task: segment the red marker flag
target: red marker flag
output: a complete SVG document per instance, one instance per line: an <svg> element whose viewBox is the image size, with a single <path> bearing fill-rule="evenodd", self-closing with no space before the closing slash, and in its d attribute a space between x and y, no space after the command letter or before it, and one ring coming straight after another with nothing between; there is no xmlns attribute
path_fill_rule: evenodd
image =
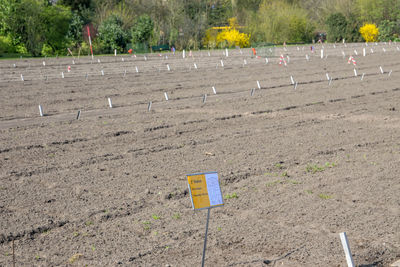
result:
<svg viewBox="0 0 400 267"><path fill-rule="evenodd" d="M89 26L87 26L87 29L89 41L91 52L92 58L93 60L93 52L91 38L90 33Z"/></svg>

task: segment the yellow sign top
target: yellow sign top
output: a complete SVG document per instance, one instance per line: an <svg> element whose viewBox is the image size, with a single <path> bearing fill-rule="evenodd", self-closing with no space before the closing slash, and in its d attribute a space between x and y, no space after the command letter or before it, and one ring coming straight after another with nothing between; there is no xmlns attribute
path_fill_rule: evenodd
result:
<svg viewBox="0 0 400 267"><path fill-rule="evenodd" d="M195 209L203 209L215 206L223 205L222 195L219 184L218 175L215 171L214 173L204 173L187 175L189 188L190 193L193 207Z"/></svg>

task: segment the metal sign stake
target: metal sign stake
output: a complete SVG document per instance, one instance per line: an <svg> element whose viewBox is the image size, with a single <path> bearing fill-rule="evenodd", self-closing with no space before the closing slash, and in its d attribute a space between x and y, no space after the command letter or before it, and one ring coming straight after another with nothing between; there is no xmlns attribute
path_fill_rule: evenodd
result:
<svg viewBox="0 0 400 267"><path fill-rule="evenodd" d="M205 258L206 248L207 241L208 229L209 224L210 212L211 208L208 208L207 217L206 226L204 242L203 252L202 261L202 267L204 267Z"/></svg>

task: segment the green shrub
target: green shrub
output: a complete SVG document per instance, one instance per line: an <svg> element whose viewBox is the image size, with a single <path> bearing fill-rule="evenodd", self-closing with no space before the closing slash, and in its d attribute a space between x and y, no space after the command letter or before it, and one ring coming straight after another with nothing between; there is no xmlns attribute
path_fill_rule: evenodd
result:
<svg viewBox="0 0 400 267"><path fill-rule="evenodd" d="M128 34L124 30L122 26L123 24L122 20L119 16L115 15L110 15L99 27L98 31L99 39L101 46L102 52L107 53L113 53L116 48L119 52L123 52L128 42Z"/></svg>
<svg viewBox="0 0 400 267"><path fill-rule="evenodd" d="M333 42L340 41L346 37L347 21L345 17L342 13L332 13L327 19L325 23L326 23L327 27L327 39L329 42Z"/></svg>

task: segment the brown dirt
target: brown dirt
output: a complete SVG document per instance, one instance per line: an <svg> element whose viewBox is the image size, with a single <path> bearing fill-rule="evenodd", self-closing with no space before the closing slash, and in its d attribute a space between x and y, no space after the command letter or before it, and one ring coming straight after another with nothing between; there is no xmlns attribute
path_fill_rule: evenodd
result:
<svg viewBox="0 0 400 267"><path fill-rule="evenodd" d="M185 174L207 171L219 171L223 195L237 193L237 198L225 199L225 206L211 210L206 266L347 266L339 237L340 232L346 231L356 265L361 266L388 266L400 257L400 188L399 184L400 158L400 54L396 45L380 44L367 47L368 56L361 56L363 44L325 46L326 59L320 59L320 47L311 55L309 47L289 47L287 52L278 47L268 65L263 58L250 58L250 50L231 50L228 59L223 56L222 51L196 52L193 58L182 59L181 54L148 55L146 62L143 56L101 57L91 64L90 57L82 57L72 66L72 58L46 59L46 66L42 65L43 59L4 60L0 62L1 111L0 116L0 193L0 266L12 266L12 242L15 238L16 266L200 266L207 211L192 211ZM358 77L354 77L353 67L346 62L353 49L358 49L357 64ZM291 56L287 67L277 65L280 53ZM250 90L257 87L257 79L262 86L250 97ZM43 106L45 117L39 117L38 104ZM290 75L298 82L296 91L291 84ZM108 108L107 97L111 98L115 108ZM327 84L326 73L333 77L332 84ZM147 112L148 101L152 101L152 110ZM80 120L76 120L77 110L82 111ZM308 63L304 57L307 52L311 56ZM165 102L164 92L168 93L170 100ZM202 103L203 94L208 95L206 103ZM213 95L212 86L216 87L217 95ZM225 67L218 66L223 58Z"/></svg>

